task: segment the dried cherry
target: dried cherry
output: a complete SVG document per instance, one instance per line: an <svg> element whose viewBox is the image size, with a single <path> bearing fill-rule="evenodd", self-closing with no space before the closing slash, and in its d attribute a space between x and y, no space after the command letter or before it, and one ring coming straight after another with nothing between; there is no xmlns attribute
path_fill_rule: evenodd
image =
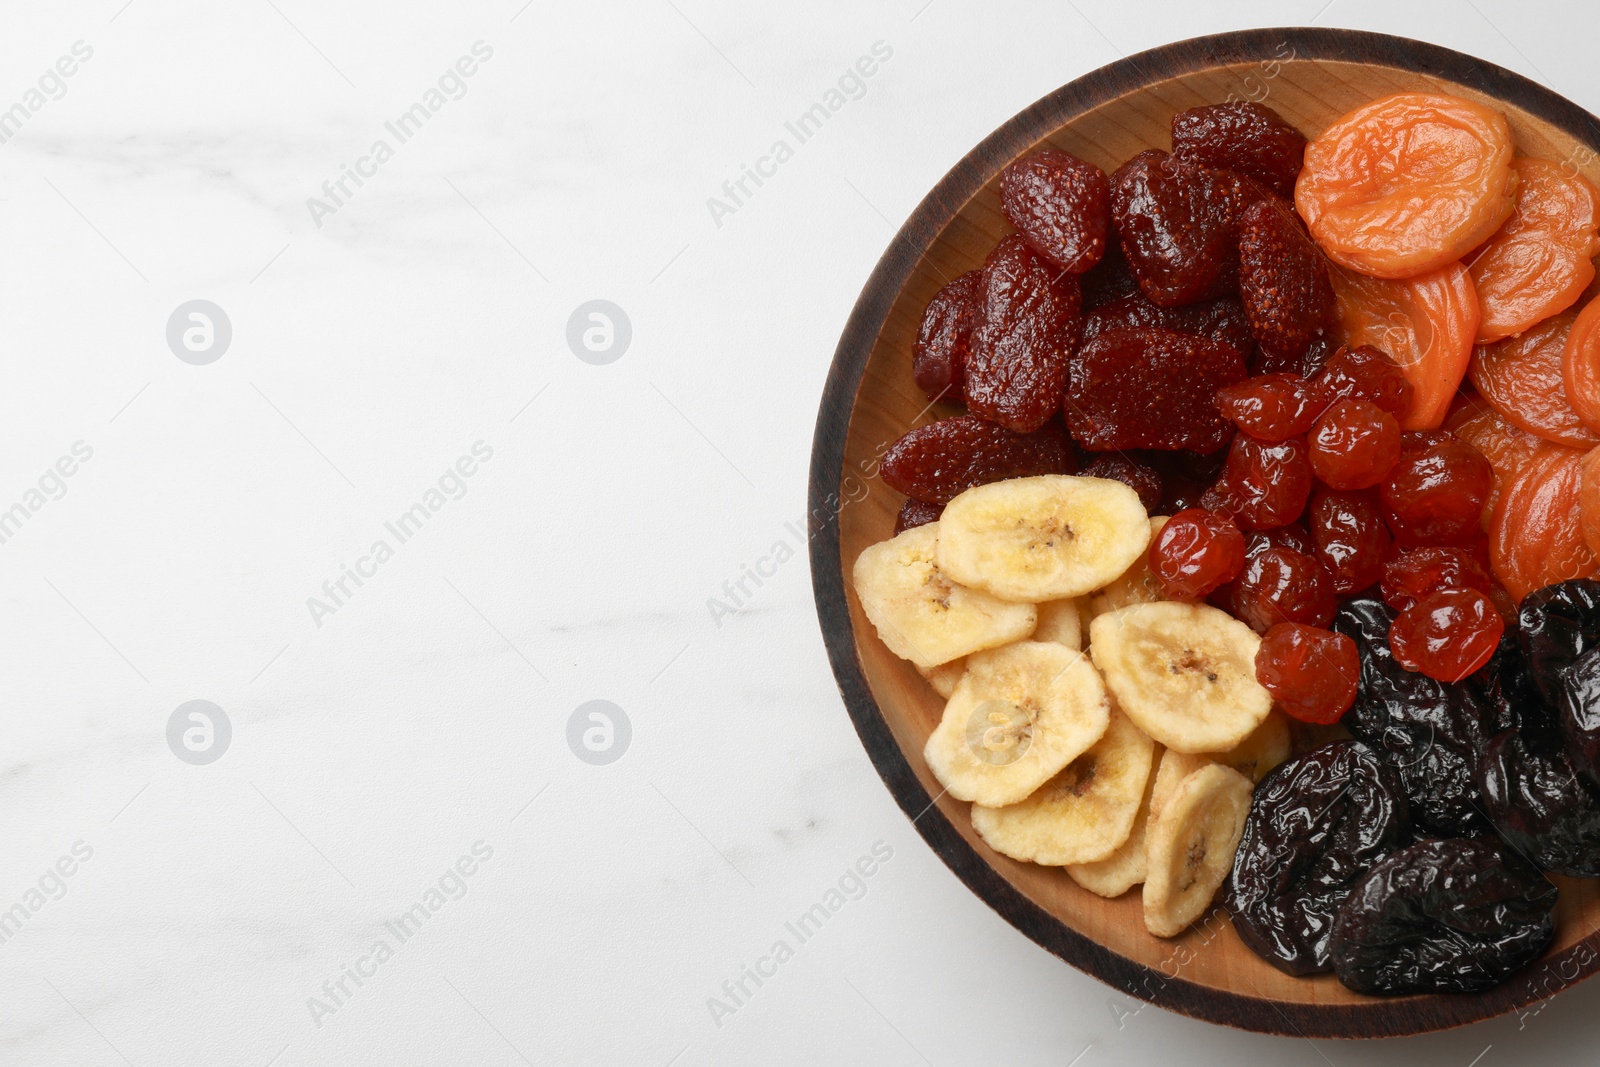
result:
<svg viewBox="0 0 1600 1067"><path fill-rule="evenodd" d="M1313 384L1295 373L1270 373L1249 378L1237 384L1219 389L1216 395L1217 406L1222 415L1251 437L1266 441L1280 441L1305 433L1311 429L1327 402Z"/></svg>
<svg viewBox="0 0 1600 1067"><path fill-rule="evenodd" d="M1081 348L1074 359L1063 406L1073 437L1090 452L1136 449L1215 451L1227 443L1231 427L1218 413L1213 400L1216 390L1245 378L1244 361L1236 349L1189 334L1160 328L1120 328L1107 330Z"/></svg>
<svg viewBox="0 0 1600 1067"><path fill-rule="evenodd" d="M1106 453L1095 457L1078 472L1081 476L1103 478L1122 482L1135 490L1147 512L1157 513L1163 494L1163 484L1161 476L1155 469L1122 453Z"/></svg>
<svg viewBox="0 0 1600 1067"><path fill-rule="evenodd" d="M1291 197L1301 166L1307 139L1270 107L1250 101L1235 101L1191 108L1172 116L1171 139L1174 154L1209 167L1224 168L1254 178L1279 197Z"/></svg>
<svg viewBox="0 0 1600 1067"><path fill-rule="evenodd" d="M1315 473L1325 484L1337 489L1360 489L1373 486L1384 480L1400 458L1402 439L1400 425L1393 415L1374 404L1360 399L1338 401L1319 417L1308 439L1310 462Z"/></svg>
<svg viewBox="0 0 1600 1067"><path fill-rule="evenodd" d="M1149 567L1169 598L1190 599L1204 596L1238 576L1245 563L1245 537L1229 517L1195 508L1178 512L1169 518L1153 541L1148 554Z"/></svg>
<svg viewBox="0 0 1600 1067"><path fill-rule="evenodd" d="M1478 528L1493 481L1493 472L1487 460L1468 444L1441 430L1428 435L1409 434L1403 439L1401 456L1382 484L1381 493L1392 530L1403 545L1458 543Z"/></svg>
<svg viewBox="0 0 1600 1067"><path fill-rule="evenodd" d="M1310 532L1314 546L1314 553L1331 575L1335 593L1345 595L1367 589L1379 581L1391 544L1391 538L1379 508L1369 495L1361 493L1319 490L1313 498L1308 515Z"/></svg>
<svg viewBox="0 0 1600 1067"><path fill-rule="evenodd" d="M930 400L956 404L965 404L964 384L965 368L973 328L976 324L980 271L970 271L961 275L939 290L925 310L913 349L913 378Z"/></svg>
<svg viewBox="0 0 1600 1067"><path fill-rule="evenodd" d="M1298 721L1322 725L1335 724L1352 705L1358 692L1360 664L1356 647L1349 637L1325 629L1292 623L1279 623L1271 627L1263 637L1255 659L1255 672L1258 683L1271 693L1278 707Z"/></svg>
<svg viewBox="0 0 1600 1067"><path fill-rule="evenodd" d="M1217 488L1214 510L1222 510L1236 517L1243 525L1255 529L1270 529L1295 521L1304 513L1314 481L1307 446L1303 438L1298 437L1276 442L1262 442L1246 435L1235 436Z"/></svg>
<svg viewBox="0 0 1600 1067"><path fill-rule="evenodd" d="M1079 283L1075 275L1065 274L1046 262L1018 236L1004 237L986 260L979 283L978 322L972 333L965 368L965 399L970 412L1023 434L1039 429L1056 412L1067 379L1069 358L1081 326Z"/></svg>
<svg viewBox="0 0 1600 1067"><path fill-rule="evenodd" d="M1101 169L1062 150L1045 149L1011 163L1001 174L1000 187L1003 213L1034 250L1062 270L1079 275L1094 267L1104 254L1110 219L1110 187L1107 177Z"/></svg>
<svg viewBox="0 0 1600 1067"><path fill-rule="evenodd" d="M1406 418L1410 410L1415 390L1399 365L1383 351L1370 345L1358 345L1354 347L1341 346L1329 355L1314 380L1318 389L1330 404L1341 400L1360 399L1370 402L1400 419Z"/></svg>
<svg viewBox="0 0 1600 1067"><path fill-rule="evenodd" d="M1273 358L1300 358L1312 341L1331 331L1337 322L1337 307L1326 260L1291 210L1273 197L1250 202L1239 214L1239 291L1254 339Z"/></svg>
<svg viewBox="0 0 1600 1067"><path fill-rule="evenodd" d="M1453 589L1474 589L1486 595L1492 594L1493 584L1488 574L1468 550L1459 547L1430 546L1403 551L1383 565L1381 580L1382 597L1390 607L1402 612L1433 593Z"/></svg>
<svg viewBox="0 0 1600 1067"><path fill-rule="evenodd" d="M1337 606L1331 577L1321 563L1311 555L1283 545L1270 545L1253 552L1247 549L1245 565L1237 581L1224 588L1228 606L1232 613L1259 633L1265 633L1278 623L1299 623L1309 626L1326 627Z"/></svg>
<svg viewBox="0 0 1600 1067"><path fill-rule="evenodd" d="M971 415L961 415L911 429L886 450L878 468L886 484L897 491L923 502L944 504L970 487L1010 478L1071 473L1075 468L1066 438L1056 423L1029 435L1017 434Z"/></svg>
<svg viewBox="0 0 1600 1067"><path fill-rule="evenodd" d="M1279 765L1257 784L1225 891L1225 901L1240 939L1266 961L1294 976L1331 970L1329 943L1334 916L1356 882L1377 863L1408 844L1411 830L1406 799L1395 771L1362 742L1338 740Z"/></svg>
<svg viewBox="0 0 1600 1067"><path fill-rule="evenodd" d="M1335 916L1329 948L1339 980L1350 989L1370 995L1478 991L1492 987L1539 956L1553 938L1557 888L1534 867L1493 840L1460 838L1422 841L1380 860L1355 884Z"/></svg>
<svg viewBox="0 0 1600 1067"><path fill-rule="evenodd" d="M1395 660L1403 667L1445 682L1459 682L1485 666L1494 653L1505 629L1504 621L1490 597L1475 589L1443 589L1429 594L1401 612L1391 627L1390 644Z"/></svg>

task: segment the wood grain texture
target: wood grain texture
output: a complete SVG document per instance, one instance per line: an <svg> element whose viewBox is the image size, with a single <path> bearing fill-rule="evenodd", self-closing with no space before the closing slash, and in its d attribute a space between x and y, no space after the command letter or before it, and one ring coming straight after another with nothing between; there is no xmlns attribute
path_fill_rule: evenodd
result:
<svg viewBox="0 0 1600 1067"><path fill-rule="evenodd" d="M862 549L889 536L901 498L877 479L877 456L909 427L954 413L929 408L910 376L910 350L923 308L945 281L978 265L1009 227L999 211L998 174L1009 161L1050 144L1111 170L1141 149L1168 146L1171 114L1188 107L1233 98L1262 100L1311 137L1365 100L1401 90L1436 89L1490 103L1508 115L1523 154L1566 161L1600 184L1600 121L1581 108L1512 72L1475 58L1424 43L1356 31L1293 28L1247 31L1185 41L1126 58L1061 88L1014 117L963 158L912 213L873 272L843 332L824 391L813 446L809 500L813 582L820 623L843 699L881 776L925 840L975 893L1038 944L1125 993L1194 1017L1258 1031L1312 1037L1370 1037L1421 1033L1478 1020L1538 1002L1600 969L1600 889L1594 880L1557 879L1561 886L1557 939L1543 959L1495 990L1476 995L1370 998L1351 993L1329 976L1308 979L1285 976L1251 953L1237 939L1220 909L1177 940L1160 940L1144 931L1138 890L1110 902L1082 890L1060 870L1013 861L988 849L972 831L966 804L945 797L920 757L943 704L914 670L881 646L848 585L848 569Z"/></svg>

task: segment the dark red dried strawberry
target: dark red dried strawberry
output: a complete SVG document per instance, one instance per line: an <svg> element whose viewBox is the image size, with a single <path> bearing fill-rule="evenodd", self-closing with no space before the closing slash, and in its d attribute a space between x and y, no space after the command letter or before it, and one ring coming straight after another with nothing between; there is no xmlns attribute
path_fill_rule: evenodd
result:
<svg viewBox="0 0 1600 1067"><path fill-rule="evenodd" d="M1163 481L1161 475L1152 467L1121 453L1108 453L1097 456L1081 469L1080 475L1120 481L1135 490L1147 512L1155 513L1161 503L1163 491Z"/></svg>
<svg viewBox="0 0 1600 1067"><path fill-rule="evenodd" d="M978 286L981 272L975 270L962 274L937 292L925 310L913 350L913 378L929 399L954 404L965 403L964 375L971 334L976 322Z"/></svg>
<svg viewBox="0 0 1600 1067"><path fill-rule="evenodd" d="M1059 422L1031 434L1017 434L968 414L913 428L897 440L885 453L879 467L884 482L897 491L923 502L944 504L970 487L1010 478L1073 472L1076 464Z"/></svg>
<svg viewBox="0 0 1600 1067"><path fill-rule="evenodd" d="M1241 298L1253 336L1264 352L1272 356L1299 360L1312 341L1329 333L1336 323L1336 305L1325 256L1312 241L1297 216L1276 199L1258 199L1245 208L1239 216L1239 282Z"/></svg>
<svg viewBox="0 0 1600 1067"><path fill-rule="evenodd" d="M1120 240L1114 227L1108 227L1106 238L1106 250L1099 263L1089 271L1081 276L1082 296L1082 306L1086 312L1139 291L1138 282L1133 276L1121 248Z"/></svg>
<svg viewBox="0 0 1600 1067"><path fill-rule="evenodd" d="M1229 297L1172 308L1164 308L1151 302L1142 292L1136 292L1099 308L1085 316L1080 344L1086 344L1105 330L1126 327L1156 327L1194 334L1215 342L1233 347L1247 360L1254 347L1242 304L1237 298Z"/></svg>
<svg viewBox="0 0 1600 1067"><path fill-rule="evenodd" d="M1249 101L1241 101L1192 108L1174 115L1172 121L1173 153L1206 166L1226 168L1257 179L1278 196L1292 196L1296 178L1302 166L1306 139L1271 108Z"/></svg>
<svg viewBox="0 0 1600 1067"><path fill-rule="evenodd" d="M1230 294L1238 288L1237 220L1240 210L1258 194L1235 174L1171 157L1159 150L1147 150L1125 163L1111 178L1113 217L1129 266L1145 294L1156 304L1170 307Z"/></svg>
<svg viewBox="0 0 1600 1067"><path fill-rule="evenodd" d="M1034 250L1062 270L1081 275L1099 262L1105 250L1110 211L1108 178L1099 168L1058 149L1045 149L1012 163L1002 172L1000 186L1003 213Z"/></svg>
<svg viewBox="0 0 1600 1067"><path fill-rule="evenodd" d="M1034 252L1020 236L1012 235L1004 238L988 257L979 280L979 319L972 335L966 364L965 385L967 407L975 414L1022 434L1043 426L1057 410L1066 383L1068 362L1081 328L1079 281L1075 275L1065 274Z"/></svg>
<svg viewBox="0 0 1600 1067"><path fill-rule="evenodd" d="M1135 449L1214 451L1226 445L1233 427L1220 417L1214 402L1215 390L1245 378L1245 364L1236 349L1189 334L1158 328L1123 328L1106 331L1080 349L1074 361L1064 409L1073 437L1090 452Z"/></svg>
<svg viewBox="0 0 1600 1067"><path fill-rule="evenodd" d="M937 521L944 511L944 504L930 503L908 498L904 503L897 516L893 534L898 535L906 530Z"/></svg>

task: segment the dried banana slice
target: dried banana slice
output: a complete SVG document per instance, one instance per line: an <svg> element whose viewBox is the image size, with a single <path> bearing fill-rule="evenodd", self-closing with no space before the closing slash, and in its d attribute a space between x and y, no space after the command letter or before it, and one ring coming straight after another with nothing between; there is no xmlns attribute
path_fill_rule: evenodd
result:
<svg viewBox="0 0 1600 1067"><path fill-rule="evenodd" d="M1091 597L1090 604L1090 618L1137 603L1147 603L1170 599L1159 581L1148 566L1148 551L1139 556L1125 572ZM1151 544L1168 520L1168 516L1151 516L1149 522Z"/></svg>
<svg viewBox="0 0 1600 1067"><path fill-rule="evenodd" d="M1252 785L1249 779L1233 769L1210 762L1184 777L1147 828L1147 873L1143 891L1143 909L1147 930L1158 937L1176 937L1204 913L1230 871L1249 809Z"/></svg>
<svg viewBox="0 0 1600 1067"><path fill-rule="evenodd" d="M917 669L928 682L933 690L941 697L948 700L966 669L966 658L962 657L930 668L918 667Z"/></svg>
<svg viewBox="0 0 1600 1067"><path fill-rule="evenodd" d="M994 650L973 654L924 750L924 759L943 787L955 798L995 807L1021 802L1099 740L1107 730L1110 707L1103 683L1086 655L1049 642L1023 641Z"/></svg>
<svg viewBox="0 0 1600 1067"><path fill-rule="evenodd" d="M1034 606L1008 602L950 579L935 563L940 522L915 527L863 551L853 567L853 583L866 615L890 651L921 668L934 667L979 650L997 647L1030 635L1037 622Z"/></svg>
<svg viewBox="0 0 1600 1067"><path fill-rule="evenodd" d="M1097 617L1090 625L1090 651L1119 705L1139 727L1170 750L1201 753L1225 751L1244 741L1272 710L1272 696L1256 681L1254 663L1260 639L1247 625L1206 604L1159 602L1129 606Z"/></svg>
<svg viewBox="0 0 1600 1067"><path fill-rule="evenodd" d="M1032 639L1038 641L1051 641L1075 650L1081 650L1083 646L1083 629L1078 598L1042 602L1037 605L1038 620Z"/></svg>
<svg viewBox="0 0 1600 1067"><path fill-rule="evenodd" d="M1291 733L1286 715L1275 708L1255 730L1239 744L1230 750L1209 754L1214 761L1233 768L1257 783L1275 767L1290 757L1292 745Z"/></svg>
<svg viewBox="0 0 1600 1067"><path fill-rule="evenodd" d="M1112 708L1106 730L1101 739L1023 801L1000 808L974 804L971 811L972 825L991 848L1009 857L1045 865L1059 866L1105 859L1127 840L1138 814L1152 768L1153 742L1121 713Z"/></svg>
<svg viewBox="0 0 1600 1067"><path fill-rule="evenodd" d="M950 501L940 519L937 565L954 579L1007 600L1032 603L1078 596L1102 587L1118 577L1145 552L1149 542L1149 519L1135 491L1118 481L1062 475L1047 475L998 481L970 489Z"/></svg>
<svg viewBox="0 0 1600 1067"><path fill-rule="evenodd" d="M1099 860L1066 866L1067 873L1080 886L1102 897L1116 898L1144 880L1146 875L1146 837L1151 808L1151 800L1156 784L1156 768L1163 750L1152 742L1152 765L1146 777L1146 785L1136 817L1127 839L1109 855Z"/></svg>

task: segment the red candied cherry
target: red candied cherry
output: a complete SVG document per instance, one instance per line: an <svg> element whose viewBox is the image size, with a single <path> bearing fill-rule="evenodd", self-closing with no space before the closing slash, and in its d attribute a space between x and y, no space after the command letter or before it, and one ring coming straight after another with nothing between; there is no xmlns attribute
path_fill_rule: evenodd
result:
<svg viewBox="0 0 1600 1067"><path fill-rule="evenodd" d="M1312 556L1287 547L1272 545L1248 557L1237 582L1232 584L1228 604L1235 615L1259 633L1264 633L1274 625L1286 621L1324 628L1331 620L1336 607L1332 578L1325 567Z"/></svg>
<svg viewBox="0 0 1600 1067"><path fill-rule="evenodd" d="M1328 403L1309 381L1294 373L1268 373L1218 390L1216 396L1217 407L1224 418L1235 424L1245 433L1259 440L1275 442L1302 434L1309 430Z"/></svg>
<svg viewBox="0 0 1600 1067"><path fill-rule="evenodd" d="M1443 431L1424 431L1403 435L1401 457L1382 483L1381 496L1394 537L1404 546L1457 543L1467 539L1478 530L1483 509L1493 484L1493 472L1488 460L1472 446Z"/></svg>
<svg viewBox="0 0 1600 1067"><path fill-rule="evenodd" d="M1305 440L1298 437L1279 442L1263 442L1241 434L1235 437L1218 483L1202 497L1202 507L1231 514L1242 526L1259 530L1276 528L1294 521L1304 512L1314 481Z"/></svg>
<svg viewBox="0 0 1600 1067"><path fill-rule="evenodd" d="M1353 348L1340 348L1330 356L1315 379L1315 383L1328 403L1349 399L1364 399L1388 411L1399 419L1404 419L1410 410L1414 389L1402 370L1388 355L1370 345Z"/></svg>
<svg viewBox="0 0 1600 1067"><path fill-rule="evenodd" d="M1309 525L1315 548L1314 554L1330 572L1335 593L1345 595L1366 589L1379 581L1391 546L1391 537L1379 508L1369 494L1323 490L1316 493L1309 510Z"/></svg>
<svg viewBox="0 0 1600 1067"><path fill-rule="evenodd" d="M1179 511L1165 523L1149 549L1149 566L1168 596L1174 599L1191 599L1204 596L1238 576L1245 563L1245 538L1234 522L1226 516L1195 508Z"/></svg>
<svg viewBox="0 0 1600 1067"><path fill-rule="evenodd" d="M1358 650L1350 637L1321 628L1291 623L1280 623L1271 627L1263 638L1255 659L1255 671L1258 682L1271 693L1277 704L1289 715L1302 722L1323 725L1336 723L1353 704L1357 695L1360 670Z"/></svg>
<svg viewBox="0 0 1600 1067"><path fill-rule="evenodd" d="M1493 598L1495 585L1483 565L1469 549L1460 547L1429 546L1402 552L1385 564L1381 581L1382 596L1386 603L1397 611L1404 611L1435 592L1452 589L1475 589Z"/></svg>
<svg viewBox="0 0 1600 1067"><path fill-rule="evenodd" d="M1457 682L1483 667L1493 655L1505 628L1505 623L1492 600L1481 591L1470 589L1447 589L1431 593L1400 613L1390 627L1389 642L1396 661L1404 668L1446 682Z"/></svg>
<svg viewBox="0 0 1600 1067"><path fill-rule="evenodd" d="M1326 410L1317 420L1309 437L1310 463L1317 477L1332 488L1349 490L1366 488L1377 484L1387 476L1401 456L1402 431L1395 416L1365 399L1342 400Z"/></svg>

